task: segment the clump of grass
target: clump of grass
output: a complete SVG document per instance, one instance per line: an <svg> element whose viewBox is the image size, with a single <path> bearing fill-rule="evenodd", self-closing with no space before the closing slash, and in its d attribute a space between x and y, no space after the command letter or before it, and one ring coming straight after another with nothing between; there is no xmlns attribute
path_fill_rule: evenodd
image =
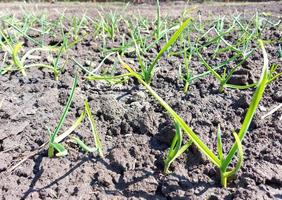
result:
<svg viewBox="0 0 282 200"><path fill-rule="evenodd" d="M241 167L243 162L243 148L241 142L246 134L253 117L260 101L262 97L266 86L268 82L269 71L268 66L268 61L266 52L262 41L258 40L263 52L264 63L261 76L259 81L256 86L256 90L253 96L247 112L239 132L238 134L233 130L233 134L235 141L229 152L225 155L222 149L223 146L221 138L221 131L220 126L218 126L217 137L218 135L217 146L217 155L213 153L211 149L199 138L187 124L166 102L145 82L141 76L119 58L120 61L123 67L129 71L130 75L136 78L147 90L164 108L172 117L176 124L176 134L174 138L167 158L165 161L165 171L168 172L169 166L173 160L184 152L189 146L190 142L186 143L183 147L181 147L182 137L180 129L183 129L192 142L213 164L219 168L221 176L221 183L223 187L227 187L227 179L232 176L234 176ZM238 151L238 159L235 167L229 170L229 166L235 155Z"/></svg>

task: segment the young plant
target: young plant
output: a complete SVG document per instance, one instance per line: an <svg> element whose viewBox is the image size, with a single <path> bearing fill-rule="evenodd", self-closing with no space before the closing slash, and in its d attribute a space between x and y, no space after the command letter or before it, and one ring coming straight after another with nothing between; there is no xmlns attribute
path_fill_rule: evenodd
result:
<svg viewBox="0 0 282 200"><path fill-rule="evenodd" d="M168 41L162 48L154 59L150 64L148 67L141 58L140 53L137 46L136 44L136 52L139 58L139 63L141 70L142 79L147 83L150 83L153 77L157 62L166 51L173 45L184 30L190 21L190 19L185 20L182 24L178 29L172 36Z"/></svg>
<svg viewBox="0 0 282 200"><path fill-rule="evenodd" d="M268 79L268 84L274 81L280 77L281 75L282 77L282 72L278 72L278 70L279 66L276 64L272 64L270 68L270 71Z"/></svg>
<svg viewBox="0 0 282 200"><path fill-rule="evenodd" d="M91 152L92 153L97 151L100 157L103 157L103 153L101 140L97 131L96 124L92 115L90 107L88 102L86 100L84 103L84 110L81 115L80 115L69 129L60 135L58 135L60 129L65 120L67 114L74 95L75 90L77 83L77 77L75 77L71 91L68 100L58 124L52 134L49 130L50 136L48 154L49 157L54 157L54 153L55 149L57 151L56 155L57 157L64 156L68 154L68 152L65 148L60 142L70 135L83 121L87 115L88 118L91 126L92 134L94 139L95 147L90 147L83 142L80 138L73 136L71 138L71 142L75 143L76 144L85 151L87 152Z"/></svg>
<svg viewBox="0 0 282 200"><path fill-rule="evenodd" d="M228 74L227 73L227 68L224 68L223 74L221 75L205 61L202 55L198 52L197 53L197 54L205 68L219 81L220 88L219 89L220 92L223 92L225 88L242 89L246 89L257 86L256 85L256 83L244 85L239 85L229 84L228 82L234 73L241 65L243 63L251 56L252 52L250 53L241 61L234 67L230 70Z"/></svg>
<svg viewBox="0 0 282 200"><path fill-rule="evenodd" d="M164 161L164 173L166 174L170 173L170 169L169 171L170 166L174 160L187 150L193 142L190 140L184 145L182 146L183 137L181 128L180 124L176 122L175 125L176 132L171 144L169 151L165 160Z"/></svg>
<svg viewBox="0 0 282 200"><path fill-rule="evenodd" d="M192 78L193 76L190 69L189 70L189 65L192 58L193 50L192 46L190 49L189 55L187 57L187 53L185 50L184 55L184 64L185 76L183 76L182 70L180 65L179 70L179 74L180 78L184 81L184 90L183 88L184 93L187 93L188 92L188 88L192 81Z"/></svg>
<svg viewBox="0 0 282 200"><path fill-rule="evenodd" d="M182 42L184 46L184 50L183 54L184 58L184 65L183 69L185 73L185 75L183 75L182 71L182 67L180 64L179 70L179 74L180 78L184 81L184 93L186 93L188 92L188 88L192 81L192 78L193 76L189 67L192 57L192 56L194 52L194 47L191 41L190 35L188 35L188 44L184 41L184 37L182 35L181 39L183 40ZM188 51L189 49L189 53Z"/></svg>
<svg viewBox="0 0 282 200"><path fill-rule="evenodd" d="M52 51L56 50L50 47L43 47L35 48L31 49L25 53L21 58L20 55L20 51L21 51L23 47L21 42L17 42L14 44L8 37L7 38L3 32L0 32L1 36L4 38L4 42L0 41L0 43L5 52L11 56L12 60L11 64L7 66L3 66L0 73L4 74L10 71L20 71L24 77L25 75L26 77L26 69L32 67L42 67L51 68L51 67L47 65L42 63L30 64L25 64L27 58L32 57L32 53L36 52L37 51Z"/></svg>
<svg viewBox="0 0 282 200"><path fill-rule="evenodd" d="M63 112L57 125L56 126L54 131L52 132L49 131L51 130L48 130L50 135L49 145L48 152L48 157L54 157L54 155L55 149L58 153L57 152L56 156L63 156L68 154L67 150L64 147L64 146L59 143L55 141L62 126L69 111L69 109L73 99L75 90L77 85L77 76L75 76L71 90L71 91L66 104L64 108Z"/></svg>
<svg viewBox="0 0 282 200"><path fill-rule="evenodd" d="M59 80L59 76L61 72L65 65L66 65L67 61L65 61L62 65L61 67L60 64L60 60L67 47L67 40L68 39L64 38L60 48L58 49L58 53L57 53L55 58L54 59L51 53L50 55L52 62L50 66L51 67L44 66L50 69L52 69L55 79L55 80Z"/></svg>
<svg viewBox="0 0 282 200"><path fill-rule="evenodd" d="M27 51L24 55L20 57L20 51L24 49L21 42L17 42L15 45L8 37L7 38L3 32L0 32L1 36L4 38L4 42L0 41L0 43L5 52L3 61L3 65L1 69L1 74L4 74L10 71L20 71L24 77L25 75L26 77L26 69L36 67L41 68L45 68L52 71L54 73L55 79L56 80L57 80L62 68L63 68L66 63L66 61L60 68L60 64L59 62L62 55L65 51L67 44L67 39L65 38L60 48L50 47L51 46L43 47L33 48ZM56 57L54 60L52 56L52 62L51 64L39 63L32 63L26 64L27 60L33 58L38 59L42 58L40 56L36 56L32 55L36 52L46 52L50 53L55 52L56 53ZM11 56L12 60L11 64L7 66L5 66L5 62L7 62L7 55Z"/></svg>
<svg viewBox="0 0 282 200"><path fill-rule="evenodd" d="M241 143L248 129L256 110L261 99L268 81L268 77L269 73L268 68L268 61L266 52L264 48L263 42L259 39L259 43L262 49L264 58L264 63L261 76L246 115L243 122L240 130L238 134L233 131L235 142L232 147L229 151L227 155L225 156L222 150L221 131L220 127L218 127L218 133L217 152L218 156L212 152L197 135L187 124L166 102L144 81L141 76L119 58L120 61L123 67L128 70L130 74L138 80L147 90L165 109L171 116L174 121L183 129L192 142L215 166L219 168L221 176L221 182L224 188L227 186L227 179L231 176L235 175L242 165L243 159L243 152ZM166 168L170 164L174 157L178 156L178 152L182 154L182 148L180 148L180 140L181 133L177 131L177 139L174 140L169 157L166 161ZM233 169L228 170L228 166L229 166L234 157L236 152L238 152L238 159L237 163Z"/></svg>

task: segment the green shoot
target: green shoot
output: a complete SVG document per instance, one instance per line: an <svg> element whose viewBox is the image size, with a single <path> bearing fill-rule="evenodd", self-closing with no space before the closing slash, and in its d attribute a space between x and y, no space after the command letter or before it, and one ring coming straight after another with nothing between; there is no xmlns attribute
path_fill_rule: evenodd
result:
<svg viewBox="0 0 282 200"><path fill-rule="evenodd" d="M71 141L79 145L83 150L87 152L91 152L92 153L97 151L97 148L93 147L95 148L87 146L86 144L77 137L73 137L72 136Z"/></svg>
<svg viewBox="0 0 282 200"><path fill-rule="evenodd" d="M227 179L231 176L235 175L242 165L243 161L243 153L241 141L246 133L251 122L255 112L262 97L266 86L268 81L268 77L269 73L268 68L268 61L266 52L264 48L263 42L260 39L259 42L263 51L264 59L264 64L260 80L257 85L257 87L240 130L238 135L234 131L233 133L235 140L235 142L225 158L222 150L221 131L219 126L217 136L218 134L217 149L219 157L216 156L202 141L185 122L164 100L143 80L141 76L119 58L121 64L124 68L128 70L130 74L138 80L147 90L165 109L170 115L179 127L175 127L177 129L175 138L174 138L168 157L165 161L165 170L167 173L168 168L172 161L174 159L178 156L177 152L181 153L185 152L179 149L182 140L181 133L179 128L180 127L184 130L187 135L199 150L216 166L220 169L221 178L221 182L224 188L227 186ZM237 151L238 151L238 160L235 166L232 170L228 171L227 169Z"/></svg>
<svg viewBox="0 0 282 200"><path fill-rule="evenodd" d="M0 43L4 49L5 51L3 62L3 65L6 60L7 54L10 54L12 58L12 63L7 67L3 66L2 69L1 70L1 74L4 74L10 71L20 71L24 77L25 75L26 77L26 70L27 68L36 67L41 67L53 70L55 68L47 64L41 63L30 64L26 65L25 63L28 58L33 56L31 54L37 51L45 51L49 52L57 50L56 49L49 47L45 47L33 48L28 51L20 58L19 53L20 55L20 50L22 50L22 43L18 41L15 45L9 38L7 38L3 32L0 32L1 36L5 39L5 43L1 41Z"/></svg>
<svg viewBox="0 0 282 200"><path fill-rule="evenodd" d="M77 83L77 76L75 76L72 87L71 91L66 104L64 108L63 112L57 125L56 126L55 130L51 133L50 134L50 138L48 152L48 157L54 157L54 150L55 148L58 152L57 156L60 156L65 155L66 151L60 144L55 142L57 136L64 122L68 112L73 99L73 98Z"/></svg>
<svg viewBox="0 0 282 200"><path fill-rule="evenodd" d="M190 50L188 56L187 53L186 44L184 41L184 68L185 74L183 77L182 73L182 69L180 65L179 70L179 74L180 78L184 81L184 93L186 93L188 92L188 88L192 81L193 76L190 69L189 70L189 65L191 61L193 53L194 53L194 48L191 43L190 39L190 35L188 38L188 43Z"/></svg>
<svg viewBox="0 0 282 200"><path fill-rule="evenodd" d="M103 157L102 145L101 140L97 132L96 124L92 115L89 105L87 101L85 101L85 110L87 114L88 118L90 122L91 127L93 136L94 138L96 147L100 156L100 157L104 158Z"/></svg>
<svg viewBox="0 0 282 200"><path fill-rule="evenodd" d="M23 44L19 43L15 45L12 52L12 59L15 66L20 70L24 77L25 75L26 77L26 74L23 64L20 60L19 56L18 55L20 50L22 46L22 45Z"/></svg>
<svg viewBox="0 0 282 200"><path fill-rule="evenodd" d="M100 139L98 132L97 132L95 123L93 118L91 112L89 105L87 101L85 101L84 106L84 110L80 116L76 120L71 127L62 134L56 137L55 142L55 143L59 143L64 139L69 136L72 132L79 127L87 115L89 120L91 119L90 123L91 125L92 133L94 140L95 143L95 147L90 147L83 142L82 140L77 137L73 136L71 137L70 141L76 144L85 151L88 152L93 153L98 151L100 157L103 157L101 140Z"/></svg>
<svg viewBox="0 0 282 200"><path fill-rule="evenodd" d="M153 78L153 75L157 62L161 57L164 53L165 52L174 44L180 35L184 30L190 21L190 19L187 19L186 21L182 23L182 24L179 28L172 36L169 40L162 48L153 61L149 66L145 68L143 73L144 75L143 79L144 79L146 83L150 83L152 78Z"/></svg>
<svg viewBox="0 0 282 200"><path fill-rule="evenodd" d="M233 176L238 172L241 167L243 163L243 159L244 155L243 154L243 150L242 146L241 141L236 132L233 132L233 135L235 139L235 145L237 146L238 154L238 160L235 167L231 170L227 172L227 171L222 170L222 165L220 169L221 177L221 183L223 187L227 187L227 179L232 176ZM226 160L222 157L221 163L223 166L223 164L225 161Z"/></svg>
<svg viewBox="0 0 282 200"><path fill-rule="evenodd" d="M178 114L161 98L148 84L144 81L140 75L135 72L132 68L122 61L120 57L119 58L121 63L124 68L128 70L131 74L131 76L135 77L148 91L165 109L171 116L181 127L196 146L207 156L209 160L217 166L220 167L220 161L217 157L201 140L192 130Z"/></svg>
<svg viewBox="0 0 282 200"><path fill-rule="evenodd" d="M270 71L268 79L268 83L270 83L274 81L281 76L282 76L282 72L276 72L279 70L277 70L279 66L276 64L272 64L270 68Z"/></svg>
<svg viewBox="0 0 282 200"><path fill-rule="evenodd" d="M256 83L244 85L240 85L228 84L228 82L234 73L241 65L244 62L249 58L252 52L251 52L241 61L233 68L230 70L229 74L226 74L226 69L224 69L224 71L222 75L215 71L215 69L213 68L207 63L199 52L197 52L198 56L200 59L205 68L219 81L220 88L219 89L220 92L223 92L225 88L242 89L246 89L257 86L256 85Z"/></svg>
<svg viewBox="0 0 282 200"><path fill-rule="evenodd" d="M169 168L172 162L183 153L187 150L192 143L192 140L191 140L181 147L182 143L182 133L180 125L176 122L175 126L176 130L176 132L170 147L169 152L166 159L164 161L164 173L166 174L170 173Z"/></svg>
<svg viewBox="0 0 282 200"><path fill-rule="evenodd" d="M77 83L77 76L75 76L72 88L63 112L57 125L54 131L55 132L52 132L48 129L50 136L48 152L48 156L51 158L55 156L54 155L55 150L57 151L56 155L57 157L64 156L68 154L68 152L60 142L69 135L81 124L87 114L87 116L91 124L92 134L93 135L95 142L95 148L89 147L82 141L79 138L75 137L71 137L71 141L77 144L84 150L88 152L93 152L98 151L100 157L103 157L102 146L102 144L99 135L98 136L96 125L90 109L89 105L87 101L84 102L84 106L85 110L69 129L62 134L58 136L58 134L64 122L72 101Z"/></svg>
<svg viewBox="0 0 282 200"><path fill-rule="evenodd" d="M280 44L279 44L278 57L280 59L282 59L282 49Z"/></svg>
<svg viewBox="0 0 282 200"><path fill-rule="evenodd" d="M242 141L244 137L248 130L250 124L257 108L262 97L266 86L268 82L269 71L268 66L268 60L266 51L263 44L262 39L258 41L262 49L264 61L264 63L261 76L259 81L256 87L256 90L253 97L249 107L242 125L238 135L239 140ZM226 172L228 166L231 162L235 154L239 147L237 143L239 142L236 142L232 147L228 153L221 166L220 169L223 174ZM222 182L225 183L227 179L223 177L223 178Z"/></svg>
<svg viewBox="0 0 282 200"><path fill-rule="evenodd" d="M161 23L160 10L160 4L159 0L156 1L157 5L157 18L156 22L157 26L156 33L156 38L159 38L160 36Z"/></svg>
<svg viewBox="0 0 282 200"><path fill-rule="evenodd" d="M223 157L224 159L223 150L222 143L222 139L221 135L222 135L221 129L219 124L218 124L217 139L217 152L220 160L222 163Z"/></svg>

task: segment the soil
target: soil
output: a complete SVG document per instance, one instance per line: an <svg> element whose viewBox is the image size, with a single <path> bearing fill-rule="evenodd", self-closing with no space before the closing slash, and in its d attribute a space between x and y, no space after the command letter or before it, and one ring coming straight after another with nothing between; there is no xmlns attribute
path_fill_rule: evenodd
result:
<svg viewBox="0 0 282 200"><path fill-rule="evenodd" d="M0 100L4 99L0 112L0 198L4 200L19 199L211 199L282 199L282 109L264 119L260 118L276 105L282 102L282 78L277 80L267 87L266 92L243 143L245 160L242 168L234 179L230 180L227 188L221 187L217 169L193 146L172 164L172 174L163 175L163 160L175 131L172 121L168 115L160 106L133 78L126 83L112 85L102 82L88 81L80 77L73 103L62 130L67 129L83 110L84 99L88 99L101 136L105 155L104 160L94 154L85 154L67 140L62 143L69 149L69 155L61 158L48 158L46 148L41 150L11 172L12 166L47 142L49 137L47 128L52 129L57 123L67 98L75 72L74 63L70 61L58 81L54 80L53 74L43 69L27 70L27 77L22 77L21 73L12 73L0 76ZM182 92L183 84L178 77L178 66L182 61L180 57L166 56L159 61L159 68L152 84L157 93L185 120L209 147L216 151L216 131L218 123L222 126L223 140L227 151L233 143L232 130L238 131L253 93L255 89L243 90L226 89L225 93L218 92L218 83L212 75L191 84L187 95ZM248 14L254 13L255 9L265 12L270 12L277 17L281 14L282 5L279 1L259 4L233 4L197 5L196 13L200 10L206 18L217 12L229 14L235 10ZM263 61L259 49L230 82L237 83L250 83L258 78ZM102 58L97 47L100 43L89 39L69 51L69 57L74 57L80 62L90 61L96 65ZM75 133L89 144L94 144L87 120ZM170 7L171 17L178 17L180 8L187 4L179 2L174 4L163 4L165 14ZM60 10L65 6L69 15L79 12L79 5L90 5L97 9L96 4L81 4L69 6L65 4L58 4L56 9ZM271 63L281 64L272 45L267 45L266 49ZM281 29L267 29L264 38L281 38ZM20 14L19 5L11 4L1 4L0 9ZM154 7L150 5L140 5L149 9L142 12L149 17L154 15ZM193 60L191 66L196 73L203 70L198 60ZM36 8L53 11L57 5L39 4ZM129 14L141 9L137 6L131 6ZM127 57L127 62L134 62L134 58ZM112 63L109 59L106 65L111 68ZM155 48L149 56L154 55ZM120 9L119 4L113 7ZM26 44L27 49L33 46ZM231 37L230 41L236 39Z"/></svg>

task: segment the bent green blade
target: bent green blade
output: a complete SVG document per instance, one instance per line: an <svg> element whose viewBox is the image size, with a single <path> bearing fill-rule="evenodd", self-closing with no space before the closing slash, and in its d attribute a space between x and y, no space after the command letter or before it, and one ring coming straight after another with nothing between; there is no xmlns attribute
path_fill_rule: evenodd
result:
<svg viewBox="0 0 282 200"><path fill-rule="evenodd" d="M217 151L219 158L221 162L223 161L223 157L222 144L222 136L221 138L222 133L221 130L220 125L218 125L217 138Z"/></svg>
<svg viewBox="0 0 282 200"><path fill-rule="evenodd" d="M181 127L192 141L198 148L201 151L206 155L208 159L212 162L219 168L221 164L220 161L217 157L201 140L192 130L178 114L161 98L146 82L142 80L142 77L138 74L130 67L118 56L120 62L124 68L128 70L131 74L133 76L138 79L138 80L148 91L166 110L172 117Z"/></svg>
<svg viewBox="0 0 282 200"><path fill-rule="evenodd" d="M242 141L248 129L254 115L261 99L262 99L264 92L268 82L269 72L268 65L268 61L267 54L265 50L264 45L262 40L258 40L259 43L262 49L264 61L264 63L261 76L251 102L249 107L242 125L240 130L238 136L240 139L240 141ZM235 142L232 147L228 153L226 158L223 163L222 166L223 171L227 171L226 170L238 148L237 144Z"/></svg>
<svg viewBox="0 0 282 200"><path fill-rule="evenodd" d="M182 141L182 133L180 125L179 125L176 121L175 126L176 131L172 141L171 145L169 149L169 152L166 159L164 161L164 171L167 175L169 172L169 170L170 164L177 158L175 157L177 153L181 147Z"/></svg>
<svg viewBox="0 0 282 200"><path fill-rule="evenodd" d="M73 84L71 89L70 94L68 98L67 102L64 108L63 112L57 125L53 133L55 137L53 138L57 137L59 131L62 126L68 112L73 99L74 94L77 84L77 75L76 75L73 81ZM53 140L52 140L53 143L55 141Z"/></svg>
<svg viewBox="0 0 282 200"><path fill-rule="evenodd" d="M98 150L99 156L103 158L104 157L103 154L102 144L98 133L97 130L96 124L91 112L91 111L88 101L85 101L84 104L85 106L85 110L87 115L90 122L91 127L93 136L95 141L95 144Z"/></svg>
<svg viewBox="0 0 282 200"><path fill-rule="evenodd" d="M238 160L236 165L231 171L225 172L220 169L221 171L221 183L223 187L226 187L227 185L227 181L228 177L230 177L236 174L239 170L243 164L244 155L243 150L243 149L240 138L239 137L236 132L233 132L233 135L235 139L235 144L237 145L238 149Z"/></svg>
<svg viewBox="0 0 282 200"><path fill-rule="evenodd" d="M149 80L146 80L147 84L151 80L153 71L157 62L164 53L164 52L168 50L168 48L172 46L176 41L180 35L184 30L191 20L190 18L188 19L182 23L182 24L179 28L172 36L169 40L160 51L157 55L153 61L150 65L148 69L148 73L150 74Z"/></svg>
<svg viewBox="0 0 282 200"><path fill-rule="evenodd" d="M58 153L56 153L56 156L59 157L65 156L69 153L68 152L64 147L62 144L56 143L52 143L51 145L56 149Z"/></svg>
<svg viewBox="0 0 282 200"><path fill-rule="evenodd" d="M60 142L65 138L77 128L82 122L85 117L86 114L85 111L80 115L79 119L78 117L77 119L70 128L60 135L55 138L55 142L58 143Z"/></svg>
<svg viewBox="0 0 282 200"><path fill-rule="evenodd" d="M79 145L84 151L93 153L94 152L95 152L99 149L91 147L87 146L84 142L77 137L73 137L72 136L71 141Z"/></svg>

